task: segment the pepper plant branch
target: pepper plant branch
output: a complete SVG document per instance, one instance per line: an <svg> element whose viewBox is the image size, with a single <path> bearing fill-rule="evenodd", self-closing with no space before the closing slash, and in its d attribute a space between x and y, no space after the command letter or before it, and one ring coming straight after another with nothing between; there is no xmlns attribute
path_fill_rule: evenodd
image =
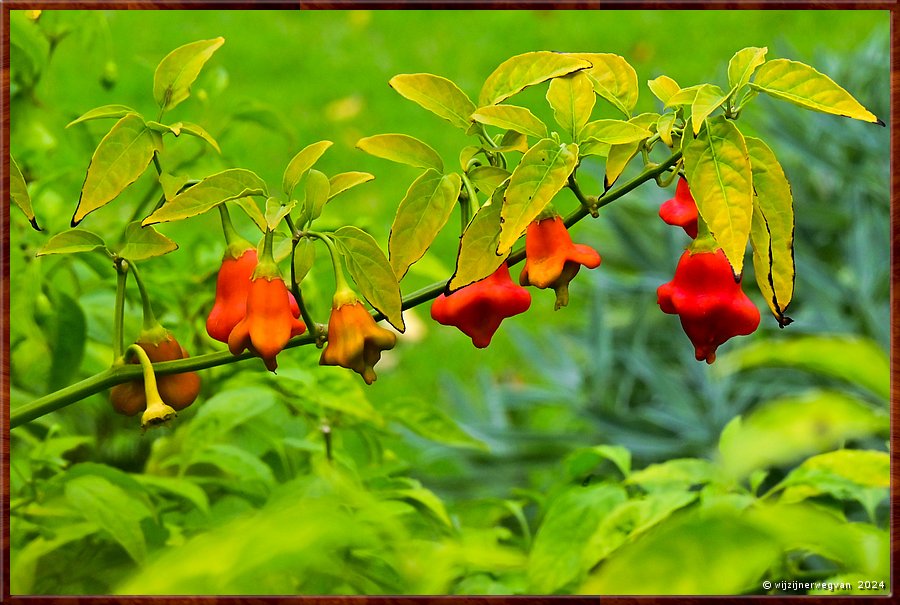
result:
<svg viewBox="0 0 900 605"><path fill-rule="evenodd" d="M133 363L106 370L70 386L44 396L10 411L10 428L14 428L119 384L142 377L142 369ZM255 358L249 351L234 356L228 350L178 360L154 363L153 370L158 375L164 375L201 370ZM616 201L642 184L653 179L676 164L682 156L679 150L660 164L646 169L625 184L598 197L597 208L602 207ZM402 298L402 309L406 310L436 298L445 291L448 281L444 280L418 290ZM305 334L295 337L288 341L285 349L316 343L316 338L311 330ZM588 216L589 212L583 204L564 219L565 226L569 227ZM525 259L525 249L521 248L508 257L507 262L511 267ZM322 238L331 251L334 245L326 235L307 231L304 235ZM377 322L385 318L380 312L372 312Z"/></svg>
<svg viewBox="0 0 900 605"><path fill-rule="evenodd" d="M120 259L115 265L117 276L116 294L114 312L113 341L113 363L118 363L123 354L124 310L128 264L124 259Z"/></svg>

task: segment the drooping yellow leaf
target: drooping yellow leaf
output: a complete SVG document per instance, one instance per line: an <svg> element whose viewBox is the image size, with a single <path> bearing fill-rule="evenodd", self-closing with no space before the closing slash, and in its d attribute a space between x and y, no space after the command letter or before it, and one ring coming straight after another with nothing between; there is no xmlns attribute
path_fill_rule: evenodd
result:
<svg viewBox="0 0 900 605"><path fill-rule="evenodd" d="M546 97L554 113L554 117L557 123L570 137L572 141L579 142L579 132L589 120L596 101L596 97L592 83L586 72L582 71L551 80Z"/></svg>
<svg viewBox="0 0 900 605"><path fill-rule="evenodd" d="M553 78L591 67L591 63L575 56L547 51L539 51L520 54L504 61L486 80L479 96L479 106L484 106L497 104L526 88Z"/></svg>

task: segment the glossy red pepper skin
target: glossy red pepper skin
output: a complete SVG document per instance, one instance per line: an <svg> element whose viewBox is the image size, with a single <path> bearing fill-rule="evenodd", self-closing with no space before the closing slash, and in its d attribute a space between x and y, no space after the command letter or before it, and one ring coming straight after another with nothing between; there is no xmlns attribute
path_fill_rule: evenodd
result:
<svg viewBox="0 0 900 605"><path fill-rule="evenodd" d="M756 330L760 322L760 313L753 303L742 291L740 281L735 281L731 267L723 251L719 249L713 252L684 253L678 263L673 280L658 287L658 304L664 313L679 315L685 332L695 347L695 356L698 361L703 360L710 364L715 361L717 347L735 336L748 335Z"/></svg>
<svg viewBox="0 0 900 605"><path fill-rule="evenodd" d="M675 197L662 204L659 211L659 215L663 221L670 225L682 227L690 237L696 238L698 231L698 212L696 203L690 191L687 180L680 176L676 189Z"/></svg>
<svg viewBox="0 0 900 605"><path fill-rule="evenodd" d="M198 372L184 372L179 374L157 375L158 392L164 403L178 411L185 409L195 401L201 387L201 381ZM164 331L161 337L152 337L144 334L134 343L143 348L152 363L189 358L189 354L178 342L170 332ZM125 415L132 416L144 410L147 405L143 378L118 385L111 389L110 399L116 411ZM130 363L138 363L136 359Z"/></svg>
<svg viewBox="0 0 900 605"><path fill-rule="evenodd" d="M526 233L526 262L518 280L521 286L533 286L541 289L552 287L557 294L556 310L568 304L568 285L582 266L592 269L600 265L601 257L594 249L586 245L573 243L561 217L557 216L531 222Z"/></svg>
<svg viewBox="0 0 900 605"><path fill-rule="evenodd" d="M267 368L272 372L277 368L276 355L282 351L290 338L302 334L306 329L305 324L298 319L299 309L295 312L296 304L291 305L292 299L282 279L277 277L269 279L265 277L258 277L250 282L246 305L246 314L233 329L228 338L229 350L236 356L246 348L263 359Z"/></svg>
<svg viewBox="0 0 900 605"><path fill-rule="evenodd" d="M431 315L434 320L444 325L455 326L472 339L473 344L478 348L486 348L503 319L525 312L530 307L531 295L527 290L512 282L509 272L508 265L504 262L491 276L460 289L448 296L443 294L436 299L431 308Z"/></svg>
<svg viewBox="0 0 900 605"><path fill-rule="evenodd" d="M328 342L320 358L320 365L338 366L353 370L359 374L367 384L372 384L377 378L373 368L380 359L383 351L392 349L396 343L396 335L389 330L379 327L361 302L356 301L346 303L332 308L328 328Z"/></svg>

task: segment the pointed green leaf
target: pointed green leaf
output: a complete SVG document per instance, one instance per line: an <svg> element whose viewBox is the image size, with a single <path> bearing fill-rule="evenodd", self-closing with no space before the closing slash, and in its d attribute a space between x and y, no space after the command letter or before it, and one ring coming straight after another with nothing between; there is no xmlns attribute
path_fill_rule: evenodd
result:
<svg viewBox="0 0 900 605"><path fill-rule="evenodd" d="M296 200L290 202L282 205L281 201L275 198L269 198L266 203L266 210L265 215L267 226L269 230L275 231L280 223L291 211L297 204Z"/></svg>
<svg viewBox="0 0 900 605"><path fill-rule="evenodd" d="M584 59L592 63L592 67L588 68L585 72L591 80L595 93L608 101L628 118L637 101L638 97L638 86L637 75L633 67L622 57L614 54L604 53L573 53L572 56Z"/></svg>
<svg viewBox="0 0 900 605"><path fill-rule="evenodd" d="M657 131L660 135L660 139L669 147L673 147L674 142L672 136L672 130L676 117L675 113L666 113L661 116L657 122Z"/></svg>
<svg viewBox="0 0 900 605"><path fill-rule="evenodd" d="M761 342L743 347L727 356L728 366L743 370L764 367L782 367L807 371L842 380L865 389L887 402L890 396L890 368L888 356L875 342L864 338L843 335L839 336L795 336L790 339L779 341L776 347L772 342Z"/></svg>
<svg viewBox="0 0 900 605"><path fill-rule="evenodd" d="M202 139L215 149L217 152L221 153L221 150L218 144L215 140L205 129L198 125L190 122L182 122L180 127L181 133L190 135Z"/></svg>
<svg viewBox="0 0 900 605"><path fill-rule="evenodd" d="M437 170L429 169L413 182L399 206L391 228L389 243L390 263L398 280L403 278L411 265L423 256L447 221L456 205L462 180L458 174L441 175Z"/></svg>
<svg viewBox="0 0 900 605"><path fill-rule="evenodd" d="M765 47L747 47L737 52L730 60L728 66L728 75L729 85L734 92L748 83L756 69L764 63L768 49Z"/></svg>
<svg viewBox="0 0 900 605"><path fill-rule="evenodd" d="M329 199L333 198L347 190L374 179L374 175L364 172L359 172L353 171L338 174L330 178L330 190Z"/></svg>
<svg viewBox="0 0 900 605"><path fill-rule="evenodd" d="M650 137L652 133L640 125L627 121L607 119L602 119L587 123L581 131L581 140L594 140L612 145L618 145L642 141Z"/></svg>
<svg viewBox="0 0 900 605"><path fill-rule="evenodd" d="M250 197L244 197L233 200L234 203L241 208L260 230L260 231L265 232L267 226L265 218L255 201Z"/></svg>
<svg viewBox="0 0 900 605"><path fill-rule="evenodd" d="M640 141L631 143L614 145L608 151L604 181L605 188L609 189L619 177L627 165L635 156L639 149ZM643 113L630 119L629 123L642 127L649 130L657 121L660 117L657 113Z"/></svg>
<svg viewBox="0 0 900 605"><path fill-rule="evenodd" d="M151 475L143 473L136 473L131 476L140 484L162 492L178 496L186 500L192 504L199 510L204 513L209 513L209 502L205 491L191 480L180 477L175 477Z"/></svg>
<svg viewBox="0 0 900 605"><path fill-rule="evenodd" d="M679 90L678 92L671 96L665 104L666 109L667 108L683 105L692 105L699 91L703 85L694 85Z"/></svg>
<svg viewBox="0 0 900 605"><path fill-rule="evenodd" d="M307 237L302 237L298 242L294 250L293 261L294 272L293 277L298 285L300 284L314 264L316 251L313 240Z"/></svg>
<svg viewBox="0 0 900 605"><path fill-rule="evenodd" d="M480 123L510 130L538 138L546 138L548 134L546 125L527 108L509 105L498 105L494 106L485 106L474 111L471 118Z"/></svg>
<svg viewBox="0 0 900 605"><path fill-rule="evenodd" d="M753 89L810 110L876 123L881 123L877 117L862 106L856 99L827 76L802 63L783 59L777 59L768 62L757 70L755 79L750 85Z"/></svg>
<svg viewBox="0 0 900 605"><path fill-rule="evenodd" d="M502 206L506 185L502 183L494 192L491 199L476 212L460 240L455 271L449 282L448 289L453 291L485 278L493 273L506 259L509 252L499 256L495 253L500 235Z"/></svg>
<svg viewBox="0 0 900 605"><path fill-rule="evenodd" d="M166 201L171 201L191 178L183 176L172 175L166 172L161 172L158 177L158 180L163 190Z"/></svg>
<svg viewBox="0 0 900 605"><path fill-rule="evenodd" d="M526 152L510 177L501 214L502 220L501 233L498 244L497 253L504 254L512 247L529 225L551 201L566 183L576 164L578 155L578 146L574 144L560 144L550 139L542 139Z"/></svg>
<svg viewBox="0 0 900 605"><path fill-rule="evenodd" d="M465 93L460 90L456 84L446 78L426 73L418 74L403 74L395 76L390 80L389 85L401 95L442 118L447 120L456 127L467 130L470 125L469 115L475 110L475 106Z"/></svg>
<svg viewBox="0 0 900 605"><path fill-rule="evenodd" d="M467 175L471 182L479 191L491 196L496 188L510 176L510 172L502 168L493 166L478 166L471 169Z"/></svg>
<svg viewBox="0 0 900 605"><path fill-rule="evenodd" d="M179 247L174 241L156 231L152 226L141 227L139 220L131 223L126 227L123 245L118 252L119 256L131 261L136 261L163 255L175 250Z"/></svg>
<svg viewBox="0 0 900 605"><path fill-rule="evenodd" d="M137 112L131 108L123 105L107 105L95 108L86 112L78 118L66 125L66 129L76 124L92 120L112 118L118 119L130 114L137 114Z"/></svg>
<svg viewBox="0 0 900 605"><path fill-rule="evenodd" d="M589 120L596 101L593 84L586 71L582 71L551 80L546 96L548 102L553 110L556 122L575 142L579 142L579 132ZM545 133L542 137L546 137Z"/></svg>
<svg viewBox="0 0 900 605"><path fill-rule="evenodd" d="M305 184L305 199L304 204L309 204L310 214L310 220L314 220L319 217L327 201L332 197L330 181L325 174L315 169L311 169L308 174Z"/></svg>
<svg viewBox="0 0 900 605"><path fill-rule="evenodd" d="M333 143L330 141L324 140L309 145L296 154L289 163L285 171L283 178L283 189L287 197L291 199L294 188L303 176L318 160Z"/></svg>
<svg viewBox="0 0 900 605"><path fill-rule="evenodd" d="M770 309L781 325L786 323L784 312L792 298L795 277L794 249L793 244L794 222L793 202L790 186L778 161L771 149L761 139L745 137L746 143L751 162L753 184L755 195L750 237L753 249L753 262L757 283Z"/></svg>
<svg viewBox="0 0 900 605"><path fill-rule="evenodd" d="M529 86L537 84L553 78L591 67L591 62L569 55L546 51L537 51L515 56L503 62L486 80L479 96L479 106L493 105L499 103Z"/></svg>
<svg viewBox="0 0 900 605"><path fill-rule="evenodd" d="M24 178L14 158L10 154L9 158L10 174L10 198L22 211L31 224L33 228L39 231L41 230L37 223L33 210L31 201Z"/></svg>
<svg viewBox="0 0 900 605"><path fill-rule="evenodd" d="M182 122L177 122L171 125L164 124L154 121L145 121L146 126L151 130L160 134L172 133L177 137L181 131Z"/></svg>
<svg viewBox="0 0 900 605"><path fill-rule="evenodd" d="M91 232L81 229L70 229L53 236L35 255L40 256L52 254L62 254L88 252L100 249L105 251L110 254L106 247L105 243L101 237Z"/></svg>
<svg viewBox="0 0 900 605"><path fill-rule="evenodd" d="M216 50L224 44L224 38L220 37L214 39L194 42L180 47L174 50L162 59L155 71L153 89L154 97L159 106L164 110L170 110L189 97L191 86L198 76L202 68Z"/></svg>
<svg viewBox="0 0 900 605"><path fill-rule="evenodd" d="M720 116L707 122L708 127L684 149L685 173L700 214L718 244L723 250L736 275L740 275L743 268L743 258L750 231L753 206L752 196L753 190L750 160L743 137L734 124Z"/></svg>
<svg viewBox="0 0 900 605"><path fill-rule="evenodd" d="M611 144L594 139L587 140L583 140L579 145L579 153L581 157L592 156L608 157L612 148Z"/></svg>
<svg viewBox="0 0 900 605"><path fill-rule="evenodd" d="M695 135L699 133L700 128L708 116L720 106L724 103L728 95L717 86L709 84L704 84L698 90L691 107L691 119L693 131Z"/></svg>
<svg viewBox="0 0 900 605"><path fill-rule="evenodd" d="M266 184L253 172L242 169L229 169L206 178L181 193L143 220L143 225L180 220L201 214L224 202L248 196L267 196Z"/></svg>
<svg viewBox="0 0 900 605"><path fill-rule="evenodd" d="M426 169L433 169L439 172L443 172L443 163L438 153L425 143L411 136L403 134L384 134L363 138L357 142L356 147L374 156L415 167Z"/></svg>
<svg viewBox="0 0 900 605"><path fill-rule="evenodd" d="M678 93L681 89L675 80L667 76L663 75L648 81L648 86L653 94L666 106L673 95Z"/></svg>
<svg viewBox="0 0 900 605"><path fill-rule="evenodd" d="M150 163L154 152L158 150L158 140L138 115L129 114L118 121L100 142L92 157L83 186L79 202L72 220L72 226L76 225L88 214L110 202L141 175Z"/></svg>
<svg viewBox="0 0 900 605"><path fill-rule="evenodd" d="M380 401L379 410L389 419L402 424L418 435L435 442L458 447L472 448L488 452L488 446L484 443L466 433L454 420L432 401L417 398L401 397Z"/></svg>
<svg viewBox="0 0 900 605"><path fill-rule="evenodd" d="M402 316L402 303L399 284L388 260L372 236L354 226L344 226L334 232L335 240L342 250L350 274L369 304L384 315L388 322L401 332L406 329Z"/></svg>

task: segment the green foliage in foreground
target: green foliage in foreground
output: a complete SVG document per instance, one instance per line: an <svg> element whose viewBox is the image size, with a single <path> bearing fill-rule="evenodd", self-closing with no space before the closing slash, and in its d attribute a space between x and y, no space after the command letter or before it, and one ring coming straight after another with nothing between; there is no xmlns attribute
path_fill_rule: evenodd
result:
<svg viewBox="0 0 900 605"><path fill-rule="evenodd" d="M404 460L400 424L424 437L460 447L485 447L441 412L421 402L413 415L406 402L371 403L357 382L339 370L318 368L312 358L280 368L276 389L233 379L173 431L155 438L143 472L127 472L89 460L105 447L95 439L49 429L43 437L23 429L12 434L16 450L30 445L30 455L12 460L12 593L75 594L397 594L750 594L792 592L763 587L763 581L809 581L815 593L815 582L849 586L839 592L872 594L859 581L889 582L889 535L886 528L889 456L878 448L889 429L881 378L871 372L856 387L821 390L762 403L745 416L735 418L722 433L717 454L709 458L677 458L633 470L630 451L610 444L576 449L557 465L556 483L545 493L520 489L510 498L483 498L448 504L410 475L412 470ZM750 347L725 360L732 369L784 364L846 378L846 366L823 361L815 367ZM813 351L838 345L864 347L867 343L809 337L795 346L807 348L802 360L819 359Z"/></svg>

